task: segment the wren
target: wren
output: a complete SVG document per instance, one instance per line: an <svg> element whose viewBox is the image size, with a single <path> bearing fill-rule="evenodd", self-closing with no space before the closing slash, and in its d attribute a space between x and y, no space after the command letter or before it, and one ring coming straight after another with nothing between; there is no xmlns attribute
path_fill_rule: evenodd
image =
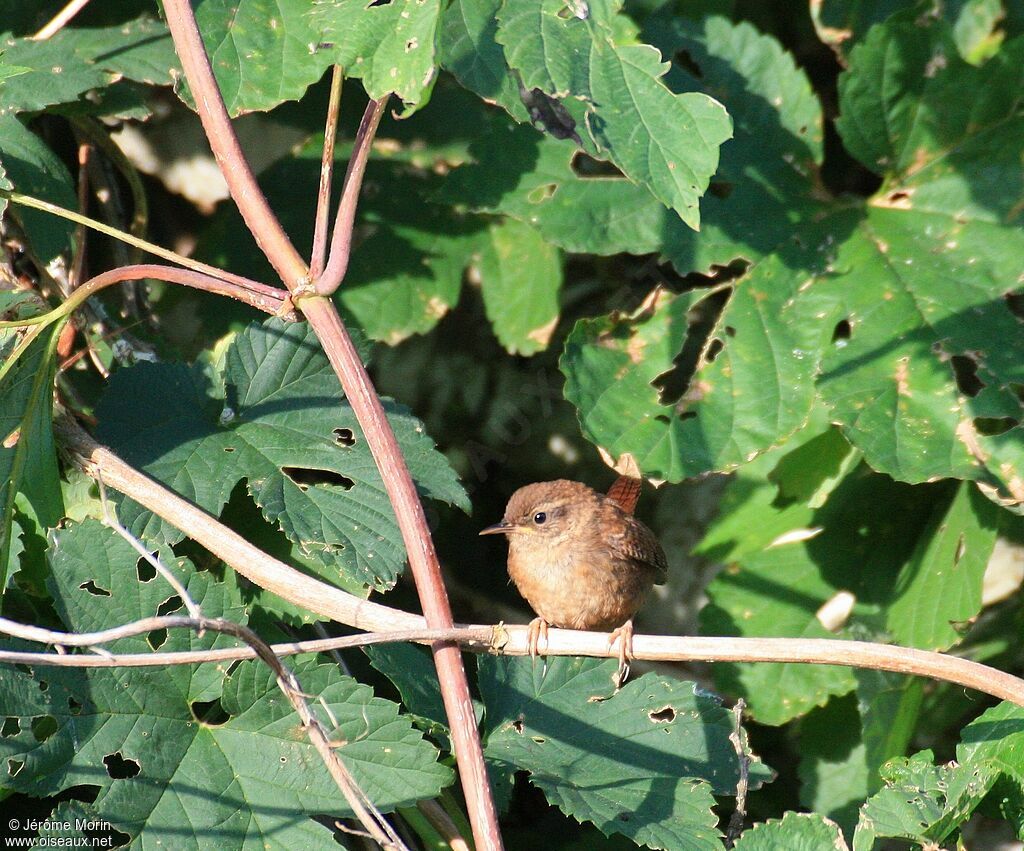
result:
<svg viewBox="0 0 1024 851"><path fill-rule="evenodd" d="M608 647L621 639L619 682L628 674L627 660L632 657L632 620L653 585L666 581L667 563L663 550L651 530L630 514L635 493L624 502L613 495L621 490L618 482L608 497L579 482L558 480L528 485L517 490L510 499L501 522L481 530L480 534L506 534L509 543L508 572L517 588L539 617L530 624L530 653L536 657L541 635L546 639L547 625L582 630L612 631Z"/></svg>

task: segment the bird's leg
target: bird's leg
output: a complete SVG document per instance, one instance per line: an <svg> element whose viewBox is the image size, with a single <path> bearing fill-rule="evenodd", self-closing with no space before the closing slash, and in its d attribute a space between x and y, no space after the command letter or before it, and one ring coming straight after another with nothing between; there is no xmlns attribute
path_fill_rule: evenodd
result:
<svg viewBox="0 0 1024 851"><path fill-rule="evenodd" d="M634 629L632 619L629 619L621 626L612 631L609 636L608 646L609 650L619 641L619 650L618 654L619 666L614 679L617 691L621 688L629 674L630 662L635 658L633 652L633 639Z"/></svg>
<svg viewBox="0 0 1024 851"><path fill-rule="evenodd" d="M546 653L548 641L548 624L543 618L537 617L530 622L528 626L528 641L527 648L530 656L535 660L539 654L538 644L542 636L544 643Z"/></svg>

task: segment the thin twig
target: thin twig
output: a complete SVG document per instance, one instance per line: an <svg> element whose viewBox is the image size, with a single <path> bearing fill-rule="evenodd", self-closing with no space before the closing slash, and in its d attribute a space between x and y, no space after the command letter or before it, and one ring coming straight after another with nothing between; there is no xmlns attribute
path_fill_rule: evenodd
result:
<svg viewBox="0 0 1024 851"><path fill-rule="evenodd" d="M197 110L212 151L238 209L257 243L290 291L308 282L308 268L292 244L269 205L240 147L214 76L189 0L165 0L163 8L176 50L195 100Z"/></svg>
<svg viewBox="0 0 1024 851"><path fill-rule="evenodd" d="M85 266L86 248L86 230L84 225L80 223L75 227L73 242L73 252L71 269L68 275L68 287L73 290L82 280ZM79 210L84 213L87 209L88 197L88 164L92 147L87 141L78 145L78 174L77 197Z"/></svg>
<svg viewBox="0 0 1024 851"><path fill-rule="evenodd" d="M201 634L208 630L233 636L244 642L260 660L269 666L275 675L277 684L303 722L307 735L354 813L370 835L382 848L408 851L408 848L358 784L340 758L326 728L313 714L293 673L283 665L271 647L247 627L222 618L200 616L158 616L145 618L114 628L92 633L69 633L43 629L0 618L0 632L27 640L62 647L94 647L105 656L110 654L101 645L117 639L144 634L160 629L188 628Z"/></svg>
<svg viewBox="0 0 1024 851"><path fill-rule="evenodd" d="M732 848L743 830L746 814L746 801L749 788L749 755L744 745L743 714L746 707L745 701L740 697L733 708L734 728L729 737L734 746L736 752L738 764L738 776L735 808L730 818L725 842L727 848Z"/></svg>
<svg viewBox="0 0 1024 851"><path fill-rule="evenodd" d="M6 198L13 203L47 212L70 221L82 224L96 231L133 246L155 256L183 267L255 292L274 291L281 297L285 295L284 291L220 269L184 256L143 239L139 238L99 221L51 203L12 191L0 190L0 197Z"/></svg>
<svg viewBox="0 0 1024 851"><path fill-rule="evenodd" d="M76 288L71 296L53 311L36 316L0 322L0 328L16 327L45 326L58 317L67 315L77 309L90 297L104 288L129 280L139 280L149 278L187 286L216 294L229 296L271 315L294 319L295 315L288 302L284 291L251 281L246 287L192 270L154 264L141 264L134 266L120 267L100 274Z"/></svg>
<svg viewBox="0 0 1024 851"><path fill-rule="evenodd" d="M323 271L326 260L327 240L330 212L331 186L333 177L334 157L341 98L344 78L343 69L336 64L333 68L326 122L317 200L317 207L314 224L314 234L311 253L310 274L311 280L316 280Z"/></svg>
<svg viewBox="0 0 1024 851"><path fill-rule="evenodd" d="M49 22L30 38L39 41L46 40L53 36L81 11L87 4L90 0L70 0Z"/></svg>
<svg viewBox="0 0 1024 851"><path fill-rule="evenodd" d="M335 292L345 277L350 258L355 215L367 162L375 134L386 105L386 96L378 100L369 100L358 129L346 173L344 185L334 226L328 263L322 274L313 278L313 286L318 295L329 296Z"/></svg>
<svg viewBox="0 0 1024 851"><path fill-rule="evenodd" d="M180 597L190 615L194 618L202 617L201 611L184 586L177 577L134 536L115 519L110 509L102 476L97 479L102 509L103 518L102 522L114 531L131 546L149 564L156 570Z"/></svg>

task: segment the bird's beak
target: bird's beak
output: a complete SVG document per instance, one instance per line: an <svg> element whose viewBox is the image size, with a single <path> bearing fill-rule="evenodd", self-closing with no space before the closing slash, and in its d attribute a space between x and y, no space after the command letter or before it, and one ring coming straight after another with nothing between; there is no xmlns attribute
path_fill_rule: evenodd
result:
<svg viewBox="0 0 1024 851"><path fill-rule="evenodd" d="M482 529L478 535L507 534L511 532L516 528L515 525L504 520L500 522Z"/></svg>

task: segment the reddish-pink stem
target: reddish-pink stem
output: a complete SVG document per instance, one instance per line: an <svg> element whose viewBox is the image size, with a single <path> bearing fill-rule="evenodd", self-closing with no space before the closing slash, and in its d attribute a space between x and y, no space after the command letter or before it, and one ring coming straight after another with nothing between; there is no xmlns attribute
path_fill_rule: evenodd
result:
<svg viewBox="0 0 1024 851"><path fill-rule="evenodd" d="M336 64L333 68L322 155L320 179L318 193L310 267L310 279L315 281L322 273L326 262L327 240L330 210L331 186L333 176L334 156L341 97L344 77L342 68Z"/></svg>
<svg viewBox="0 0 1024 851"><path fill-rule="evenodd" d="M285 291L253 282L246 286L213 277L193 270L155 264L139 264L121 267L102 273L88 280L75 290L75 298L86 298L100 290L120 282L150 278L187 286L208 292L233 298L272 315L280 315L285 302Z"/></svg>
<svg viewBox="0 0 1024 851"><path fill-rule="evenodd" d="M234 133L226 107L221 96L188 0L164 0L164 10L168 26L192 92L200 119L216 160L238 209L259 246L289 290L304 283L307 279L308 269L281 226L261 190Z"/></svg>
<svg viewBox="0 0 1024 851"><path fill-rule="evenodd" d="M317 295L331 295L338 289L346 274L350 257L355 215L367 161L374 137L387 101L387 96L377 100L371 100L367 105L357 133L346 173L344 185L333 232L328 262L322 274L313 279Z"/></svg>
<svg viewBox="0 0 1024 851"><path fill-rule="evenodd" d="M358 354L332 302L323 296L302 299L302 310L316 333L342 384L343 390L357 417L380 472L397 517L426 622L429 627L446 629L454 623L437 556L419 497L399 446L381 403ZM460 648L455 642L445 641L431 645L460 772L462 784L477 846L482 849L501 849L502 843Z"/></svg>
<svg viewBox="0 0 1024 851"><path fill-rule="evenodd" d="M448 628L452 620L439 564L419 498L398 444L375 391L333 304L324 297L309 295L307 271L263 197L236 141L188 0L164 0L167 21L206 132L231 193L254 237L297 301L320 340L360 423L392 502L428 626ZM476 843L479 849L499 849L503 846L459 646L447 641L432 646L439 682L451 728L453 745ZM321 281L340 280L347 265L356 200L371 139L383 110L383 102L371 102L356 140L333 240L344 251L334 251Z"/></svg>

